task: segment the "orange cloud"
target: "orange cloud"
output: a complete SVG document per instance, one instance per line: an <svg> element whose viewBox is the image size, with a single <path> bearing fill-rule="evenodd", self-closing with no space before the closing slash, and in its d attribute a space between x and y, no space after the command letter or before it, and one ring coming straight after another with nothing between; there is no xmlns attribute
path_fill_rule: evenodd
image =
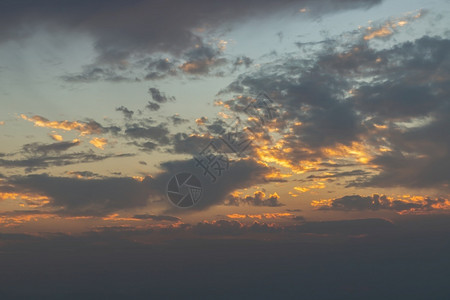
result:
<svg viewBox="0 0 450 300"><path fill-rule="evenodd" d="M94 138L89 142L91 144L95 147L99 149L104 150L105 145L107 145L107 139L103 138Z"/></svg>
<svg viewBox="0 0 450 300"><path fill-rule="evenodd" d="M0 224L4 227L13 227L21 225L21 224L33 221L39 221L40 219L59 218L56 215L48 213L40 213L38 212L34 213L30 213L26 211L24 211L22 215L20 211L15 211L10 215L6 214L0 215Z"/></svg>
<svg viewBox="0 0 450 300"><path fill-rule="evenodd" d="M55 134L50 134L50 136L53 140L58 141L63 141L63 137L61 135Z"/></svg>
<svg viewBox="0 0 450 300"><path fill-rule="evenodd" d="M441 198L433 198L421 196L413 196L407 195L399 196L395 198L384 195L379 195L375 194L371 196L350 195L339 198L329 199L317 200L311 201L311 206L319 210L359 211L366 210L391 210L396 212L399 214L427 214L432 213L435 211L450 211L450 203L449 199Z"/></svg>
<svg viewBox="0 0 450 300"><path fill-rule="evenodd" d="M14 192L8 193L4 193L0 192L0 200L18 200L31 201L41 203L41 205L48 204L50 199L46 196L36 194L18 193Z"/></svg>
<svg viewBox="0 0 450 300"><path fill-rule="evenodd" d="M254 219L258 219L260 220L264 218L265 219L275 219L289 217L293 217L294 215L290 213L264 213L262 214L231 214L227 215L228 218L235 219L243 219L247 218Z"/></svg>
<svg viewBox="0 0 450 300"><path fill-rule="evenodd" d="M366 33L364 37L363 36L364 40L370 40L375 38L384 37L388 36L394 33L396 28L405 26L405 25L414 20L417 19L423 15L422 11L420 12L413 16L412 17L410 13L406 16L405 17L392 20L385 22L384 24L377 28L370 26L366 28Z"/></svg>
<svg viewBox="0 0 450 300"><path fill-rule="evenodd" d="M120 217L120 215L116 213L117 214L112 214L102 218L102 220L109 221L142 221L141 219L131 218L124 217Z"/></svg>
<svg viewBox="0 0 450 300"><path fill-rule="evenodd" d="M55 129L59 129L67 131L73 131L71 130L79 131L81 136L93 134L98 134L102 133L102 129L101 125L93 121L88 123L84 122L73 121L50 121L44 117L38 116L28 117L21 113L20 117L27 121L33 122L35 126Z"/></svg>

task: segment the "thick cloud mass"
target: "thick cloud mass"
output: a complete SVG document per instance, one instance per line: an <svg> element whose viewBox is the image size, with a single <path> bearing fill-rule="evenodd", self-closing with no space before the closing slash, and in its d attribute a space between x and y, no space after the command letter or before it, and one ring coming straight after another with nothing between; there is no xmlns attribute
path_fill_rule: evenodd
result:
<svg viewBox="0 0 450 300"><path fill-rule="evenodd" d="M0 26L2 30L0 41L24 37L33 33L32 27L43 26L65 30L86 32L95 39L95 46L99 53L100 61L118 63L133 53L139 52L144 53L160 51L176 54L199 43L200 38L192 32L194 28L206 26L210 28L214 28L221 24L228 23L248 17L253 17L291 8L295 11L306 5L310 6L312 11L318 13L327 13L342 9L366 8L382 2L380 0L300 1L285 0L281 1L272 1L268 0L258 1L215 1L197 0L188 2L179 0L163 1L149 1L135 0L123 2L118 0L70 1L43 0L39 1L3 1L0 5Z"/></svg>
<svg viewBox="0 0 450 300"><path fill-rule="evenodd" d="M379 172L373 176L364 176L348 185L359 186L430 188L447 189L450 178L450 141L448 133L450 110L450 54L450 40L437 37L426 36L385 49L373 49L369 43L358 36L345 47L333 40L324 41L324 48L309 60L302 60L291 55L287 55L265 65L255 72L241 75L221 93L256 94L262 90L268 91L285 110L276 128L284 133L282 146L293 150L286 152L274 148L271 153L278 159L288 163L295 168L301 168L303 161L320 161L331 156L333 152L341 155L351 153L365 153L366 157L360 156L360 162L374 164ZM226 101L231 110L238 112L243 98ZM330 50L333 45L344 47L337 50Z"/></svg>

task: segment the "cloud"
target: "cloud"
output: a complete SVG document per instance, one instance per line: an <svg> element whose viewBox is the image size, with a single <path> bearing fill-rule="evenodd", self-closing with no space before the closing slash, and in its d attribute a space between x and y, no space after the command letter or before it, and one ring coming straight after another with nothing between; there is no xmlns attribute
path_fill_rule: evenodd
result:
<svg viewBox="0 0 450 300"><path fill-rule="evenodd" d="M200 180L203 191L201 200L193 207L189 210L203 210L215 205L219 205L223 204L228 195L236 190L244 188L249 188L255 185L267 183L270 181L266 177L274 171L274 168L268 166L260 163L252 159L241 159L234 162L230 165L229 169L223 172L222 175L215 174L217 177L214 183L210 175L204 173L204 169L196 165L196 161L194 159L178 161L170 161L162 163L160 167L162 171L153 177L153 187L159 190L162 195L166 193L165 189L170 179L175 175L181 172L187 172L192 174ZM268 203L276 203L275 196Z"/></svg>
<svg viewBox="0 0 450 300"><path fill-rule="evenodd" d="M59 141L63 141L63 137L61 135L55 134L49 134L49 135L53 140L61 142Z"/></svg>
<svg viewBox="0 0 450 300"><path fill-rule="evenodd" d="M25 168L25 172L29 172L40 169L44 169L53 166L63 166L82 163L96 162L111 158L116 158L129 157L135 155L130 153L122 154L112 154L98 155L91 151L86 152L82 152L72 153L53 155L43 155L19 158L15 159L0 159L0 166L6 168Z"/></svg>
<svg viewBox="0 0 450 300"><path fill-rule="evenodd" d="M406 16L401 18L390 20L379 26L372 25L366 28L366 32L363 38L365 40L370 40L376 38L385 38L390 36L395 33L399 27L402 27L427 13L428 12L423 10L414 14L410 13Z"/></svg>
<svg viewBox="0 0 450 300"><path fill-rule="evenodd" d="M254 196L246 195L245 197L241 197L238 195L233 194L228 197L225 201L226 205L234 206L247 205L256 206L260 206L275 207L282 206L285 204L280 203L278 194L276 193L271 194L268 198L264 199L267 195L261 191L255 191Z"/></svg>
<svg viewBox="0 0 450 300"><path fill-rule="evenodd" d="M169 137L168 139L169 131L165 124L160 124L156 126L145 125L140 125L136 123L126 124L125 135L126 137L136 139L150 139L158 142L162 145L165 145L169 143Z"/></svg>
<svg viewBox="0 0 450 300"><path fill-rule="evenodd" d="M375 194L370 196L351 195L333 199L314 201L310 204L315 208L321 210L340 210L347 211L378 210L383 209L396 211L400 213L422 213L437 210L450 210L450 202L448 199L440 198L433 199L428 197L414 197L408 196L398 199L396 199L382 195Z"/></svg>
<svg viewBox="0 0 450 300"><path fill-rule="evenodd" d="M326 40L309 60L289 54L283 55L259 68L240 75L225 89L220 92L221 98L233 93L232 99L220 101L225 112L240 114L249 101L263 90L281 107L279 116L264 125L264 132L256 139L263 147L251 147L252 155L265 162L277 164L298 173L319 170L323 167L336 168L346 165L360 166L362 171L359 175L327 170L331 175L324 179L336 179L348 176L358 176L354 181L346 183L348 187L387 187L432 188L447 192L450 178L449 153L450 147L446 132L450 125L448 119L449 111L448 99L450 76L448 71L450 40L438 37L424 36L415 40L399 43L390 48L373 48L369 42L363 39L363 32L357 32L341 38ZM275 132L282 137L275 140L262 139L269 132ZM372 166L371 171L364 168L368 165ZM311 179L320 179L315 175Z"/></svg>
<svg viewBox="0 0 450 300"><path fill-rule="evenodd" d="M65 32L79 32L86 33L93 38L95 47L98 53L97 62L120 65L133 55L162 52L171 53L175 55L200 43L201 37L195 33L195 29L206 25L213 30L224 25L246 20L250 17L262 17L281 11L292 11L292 7L308 5L311 11L323 14L343 10L362 8L367 8L380 3L380 0L340 1L299 1L295 3L287 0L275 2L267 0L261 1L229 1L225 3L216 2L212 3L202 0L197 0L189 3L179 0L166 1L162 3L151 1L133 1L126 4L120 1L98 1L93 4L85 1L79 1L69 5L48 0L43 2L23 4L19 2L2 5L0 16L0 26L4 29L0 37L0 42L20 39L35 33L31 28L50 28L54 25ZM106 71L93 69L99 74ZM24 28L30 28L30 30L20 30Z"/></svg>
<svg viewBox="0 0 450 300"><path fill-rule="evenodd" d="M95 147L99 149L104 150L104 147L107 145L108 141L107 139L103 138L92 138L89 143L93 145Z"/></svg>
<svg viewBox="0 0 450 300"><path fill-rule="evenodd" d="M265 213L263 214L228 214L227 217L233 219L244 219L248 218L253 219L260 219L258 220L265 219L270 219L289 218L293 218L295 216L290 213Z"/></svg>
<svg viewBox="0 0 450 300"><path fill-rule="evenodd" d="M140 181L130 178L114 178L116 177L104 178L87 179L64 177L54 177L43 174L39 175L16 176L9 179L8 182L15 190L23 192L34 193L47 196L50 200L46 206L52 209L62 215L84 215L103 216L115 211L133 208L138 208L147 206L149 198L152 194L152 190L150 187L150 177Z"/></svg>
<svg viewBox="0 0 450 300"><path fill-rule="evenodd" d="M27 153L32 154L35 156L44 155L46 155L50 153L58 153L63 152L81 144L80 140L76 139L70 142L58 142L50 144L36 143L34 143L26 144L22 146L22 150Z"/></svg>
<svg viewBox="0 0 450 300"><path fill-rule="evenodd" d="M159 215L145 214L136 214L138 215L134 215L133 218L143 220L162 221L177 222L181 220L180 218L172 216Z"/></svg>
<svg viewBox="0 0 450 300"><path fill-rule="evenodd" d="M151 111L158 111L160 109L160 105L157 103L156 103L149 101L146 107L148 109Z"/></svg>
<svg viewBox="0 0 450 300"><path fill-rule="evenodd" d="M156 88L149 88L149 92L152 98L152 99L158 103L164 103L170 100L170 101L174 101L176 100L175 97L169 97L162 93Z"/></svg>
<svg viewBox="0 0 450 300"><path fill-rule="evenodd" d="M100 81L121 82L128 82L139 81L138 77L133 77L127 76L120 74L121 69L117 70L113 67L101 67L98 65L88 65L83 67L83 71L80 73L74 73L62 75L61 77L64 81L74 83L88 83Z"/></svg>
<svg viewBox="0 0 450 300"><path fill-rule="evenodd" d="M119 106L121 107L116 108L116 111L119 111L123 113L123 114L126 119L131 119L133 117L134 111L129 110L129 109L124 106Z"/></svg>
<svg viewBox="0 0 450 300"><path fill-rule="evenodd" d="M182 118L178 115L180 114L176 114L170 117L167 118L173 123L174 127L175 126L187 123L190 121L187 119Z"/></svg>
<svg viewBox="0 0 450 300"><path fill-rule="evenodd" d="M21 114L21 118L28 121L33 122L35 126L56 129L60 129L66 131L73 131L71 130L79 131L81 136L87 135L98 134L109 132L117 133L121 129L117 127L104 127L100 124L93 120L89 120L88 122L76 121L51 121L41 116L36 115L31 117Z"/></svg>

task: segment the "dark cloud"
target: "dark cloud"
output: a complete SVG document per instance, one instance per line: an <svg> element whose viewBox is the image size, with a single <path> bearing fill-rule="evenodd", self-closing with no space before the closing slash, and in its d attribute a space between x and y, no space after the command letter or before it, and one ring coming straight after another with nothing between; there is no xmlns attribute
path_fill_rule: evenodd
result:
<svg viewBox="0 0 450 300"><path fill-rule="evenodd" d="M301 170L304 161L331 168L361 164L364 160L374 166L373 173L350 174L344 172L341 177L335 171L328 179L355 175L360 177L347 185L365 187L371 186L382 187L435 188L448 191L450 151L448 135L450 108L449 97L450 75L448 71L450 64L450 40L441 38L425 36L415 40L397 44L391 48L381 49L372 48L370 42L363 40L363 33L355 32L352 39L330 39L323 43L310 59L302 59L289 55L281 56L257 70L239 75L237 79L221 92L221 96L231 93L240 95L224 102L232 112L240 113L248 101L248 95L256 95L264 89L282 107L281 114L274 125L264 124L268 128L283 134L281 142L284 148L270 147L270 154L279 160L289 164L294 168ZM356 162L350 155L351 151L367 156ZM346 159L329 164L326 160L337 159L345 155Z"/></svg>
<svg viewBox="0 0 450 300"><path fill-rule="evenodd" d="M76 176L76 177L93 178L97 178L102 177L102 176L96 173L89 171L69 171L71 172L66 172L67 174Z"/></svg>
<svg viewBox="0 0 450 300"><path fill-rule="evenodd" d="M165 124L160 124L156 126L151 126L149 125L145 126L138 124L135 123L131 124L127 124L127 128L125 130L125 136L129 138L138 139L150 139L164 145L169 143L169 139L168 137L169 131Z"/></svg>
<svg viewBox="0 0 450 300"><path fill-rule="evenodd" d="M157 149L158 148L158 144L150 141L140 143L135 141L130 143L131 144L138 147L141 151L150 152L151 152Z"/></svg>
<svg viewBox="0 0 450 300"><path fill-rule="evenodd" d="M246 68L250 67L251 64L252 66L253 61L250 57L244 56L239 56L241 57L236 57L236 58L233 63L233 70L235 71L238 67L243 66L247 67Z"/></svg>
<svg viewBox="0 0 450 300"><path fill-rule="evenodd" d="M177 114L174 115L170 117L167 118L175 125L175 126L187 123L190 121L187 119L185 119L181 117Z"/></svg>
<svg viewBox="0 0 450 300"><path fill-rule="evenodd" d="M74 73L62 75L61 78L65 81L75 83L88 83L100 81L119 82L128 82L139 81L138 77L130 77L129 74L123 74L123 71L119 69L118 70L114 69L116 68L94 65L83 66L83 71L80 73Z"/></svg>
<svg viewBox="0 0 450 300"><path fill-rule="evenodd" d="M13 186L16 191L21 192L35 193L46 196L50 198L50 203L44 206L52 208L60 214L69 215L105 215L115 211L133 208L145 207L148 203L149 197L153 194L150 185L151 178L147 178L142 181L138 181L131 178L118 178L84 179L64 177L54 177L43 174L39 175L17 176L9 178L8 183Z"/></svg>
<svg viewBox="0 0 450 300"><path fill-rule="evenodd" d="M346 177L359 176L363 176L371 174L372 173L362 170L351 170L353 171L334 172L328 173L324 175L310 175L306 178L309 179L326 179L335 178Z"/></svg>
<svg viewBox="0 0 450 300"><path fill-rule="evenodd" d="M175 97L170 97L166 96L163 92L162 94L159 89L155 88L149 88L149 92L152 98L152 99L158 103L164 103L170 100L170 101L174 101L176 100Z"/></svg>
<svg viewBox="0 0 450 300"><path fill-rule="evenodd" d="M130 119L133 117L134 111L129 110L129 109L124 106L119 106L121 107L116 108L116 111L121 111L123 114L125 118Z"/></svg>
<svg viewBox="0 0 450 300"><path fill-rule="evenodd" d="M81 152L64 154L54 155L43 155L13 159L0 159L0 166L7 168L25 168L25 172L29 172L40 169L44 169L53 166L63 166L75 164L101 161L110 158L116 158L129 157L135 154L110 154L98 155L91 151L86 152Z"/></svg>
<svg viewBox="0 0 450 300"><path fill-rule="evenodd" d="M201 210L206 209L214 205L219 205L223 203L229 194L236 190L253 186L259 184L263 184L270 181L265 177L272 173L275 169L259 163L252 159L244 159L238 160L229 165L229 169L222 172L222 175L214 174L216 181L214 182L211 176L204 173L204 169L196 165L194 158L189 160L164 162L161 165L162 172L153 177L154 188L159 190L161 194L165 194L165 189L170 179L179 172L187 172L193 174L200 180L203 191L202 197L198 204L192 208Z"/></svg>
<svg viewBox="0 0 450 300"><path fill-rule="evenodd" d="M275 234L251 233L224 236L209 234L190 236L173 234L171 239L160 243L154 230L147 229L139 231L128 228L114 228L92 231L79 234L26 234L0 233L2 248L0 263L7 272L2 277L2 296L7 299L43 298L47 299L78 298L138 299L193 298L186 294L187 290L197 298L232 299L297 299L300 295L307 299L429 299L431 290L435 299L446 299L448 294L447 276L449 264L448 255L450 248L448 241L449 216L440 216L431 220L416 216L407 222L403 221L393 225L385 220L361 220L310 225L304 231L321 232L315 234L287 233L281 234L274 229ZM220 223L224 233L233 233L233 224ZM27 281L27 289L20 288ZM177 289L172 288L175 281L178 285ZM205 227L204 233L213 231Z"/></svg>
<svg viewBox="0 0 450 300"><path fill-rule="evenodd" d="M157 103L156 103L149 101L146 107L148 109L151 111L158 111L160 109L160 105Z"/></svg>
<svg viewBox="0 0 450 300"><path fill-rule="evenodd" d="M209 74L212 69L225 65L229 61L225 58L221 57L221 49L215 49L209 46L202 45L191 50L185 53L186 62L181 65L180 68L183 72L193 75L204 75Z"/></svg>
<svg viewBox="0 0 450 300"><path fill-rule="evenodd" d="M189 3L179 0L161 2L155 1L130 1L125 4L118 0L110 1L99 0L93 1L78 1L74 3L63 3L52 0L45 0L38 3L32 2L3 2L0 7L0 25L3 29L0 37L0 41L23 38L35 32L31 30L24 30L24 28L57 27L61 30L86 32L95 40L95 47L99 54L98 61L120 65L125 60L134 54L165 52L179 54L183 49L194 48L195 44L200 44L201 39L193 30L206 25L213 29L221 25L253 17L269 15L281 11L295 11L307 5L313 13L329 13L345 9L366 8L380 3L380 0L302 1L295 2L289 1L228 1L227 3L199 0Z"/></svg>
<svg viewBox="0 0 450 300"><path fill-rule="evenodd" d="M261 191L254 192L254 196L246 195L248 196L243 197L231 195L224 201L226 205L236 206L245 205L258 206L275 207L284 206L284 204L279 202L279 196L275 193L271 195L265 199L265 193Z"/></svg>
<svg viewBox="0 0 450 300"><path fill-rule="evenodd" d="M65 142L58 142L50 144L36 143L25 144L22 148L23 151L29 154L32 154L36 156L42 155L46 155L49 153L59 153L67 150L73 147L80 145L81 142L78 140L73 140L75 141Z"/></svg>
<svg viewBox="0 0 450 300"><path fill-rule="evenodd" d="M450 209L450 203L448 199L440 198L433 199L429 198L417 199L412 198L408 199L403 198L397 199L393 199L386 196L374 194L375 195L369 196L352 195L323 201L315 201L311 204L320 210L339 210L350 211L354 210L358 211L367 210L379 210L381 209L392 210L400 212L423 212L435 210L446 210Z"/></svg>
<svg viewBox="0 0 450 300"><path fill-rule="evenodd" d="M160 215L144 214L136 214L138 215L134 215L133 218L143 220L163 221L176 222L180 221L181 219L177 217L171 216Z"/></svg>

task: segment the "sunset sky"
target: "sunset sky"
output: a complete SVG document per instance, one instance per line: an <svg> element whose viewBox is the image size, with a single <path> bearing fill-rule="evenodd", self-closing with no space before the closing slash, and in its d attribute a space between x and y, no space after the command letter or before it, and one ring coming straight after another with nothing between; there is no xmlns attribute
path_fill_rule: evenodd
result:
<svg viewBox="0 0 450 300"><path fill-rule="evenodd" d="M450 1L401 0L197 1L115 0L110 1L2 0L0 6L0 255L13 274L2 274L5 285L0 285L0 296L85 298L112 295L151 295L162 298L173 283L166 282L172 271L183 277L177 266L195 269L198 274L215 274L206 287L197 289L205 296L263 299L286 289L261 291L253 283L277 274L276 285L289 287L304 279L307 299L354 299L379 299L387 290L394 299L426 299L426 290L416 289L414 274L435 271L429 280L440 300L449 295L443 284L449 277L450 262L444 251L450 247ZM180 208L171 204L166 193L170 179L181 172L192 174L201 182L201 197L192 208ZM229 158L229 164L219 173L207 173L196 161L212 142L216 158ZM239 157L221 139L231 132L238 133L248 145ZM368 274L384 274L384 269L372 271L386 263L390 283L379 289L383 282L358 280ZM414 264L403 257L419 261L434 254L434 259L408 272L402 266ZM22 279L28 281L46 277L55 284L40 279L18 294L16 288ZM342 271L342 280L323 289L315 286L321 278L328 283ZM263 109L249 109L262 100L270 104L271 116ZM361 253L354 249L367 250L365 262L352 260ZM183 284L193 294L196 277ZM180 256L184 248L193 260L187 264ZM248 266L236 279L234 266ZM355 267L346 274L342 259ZM83 274L95 281L100 277L99 285L89 284ZM181 292L169 295L187 298L195 296ZM292 288L286 297L301 292ZM133 281L125 276L134 269ZM119 267L105 267L120 260ZM228 294L221 287L233 285ZM333 271L324 276L328 264ZM113 286L122 281L122 290ZM223 258L217 261L211 251ZM309 265L309 259L322 265ZM155 279L154 287L145 281ZM401 256L403 260L387 264ZM267 269L255 267L267 263ZM114 285L103 291L102 285Z"/></svg>

